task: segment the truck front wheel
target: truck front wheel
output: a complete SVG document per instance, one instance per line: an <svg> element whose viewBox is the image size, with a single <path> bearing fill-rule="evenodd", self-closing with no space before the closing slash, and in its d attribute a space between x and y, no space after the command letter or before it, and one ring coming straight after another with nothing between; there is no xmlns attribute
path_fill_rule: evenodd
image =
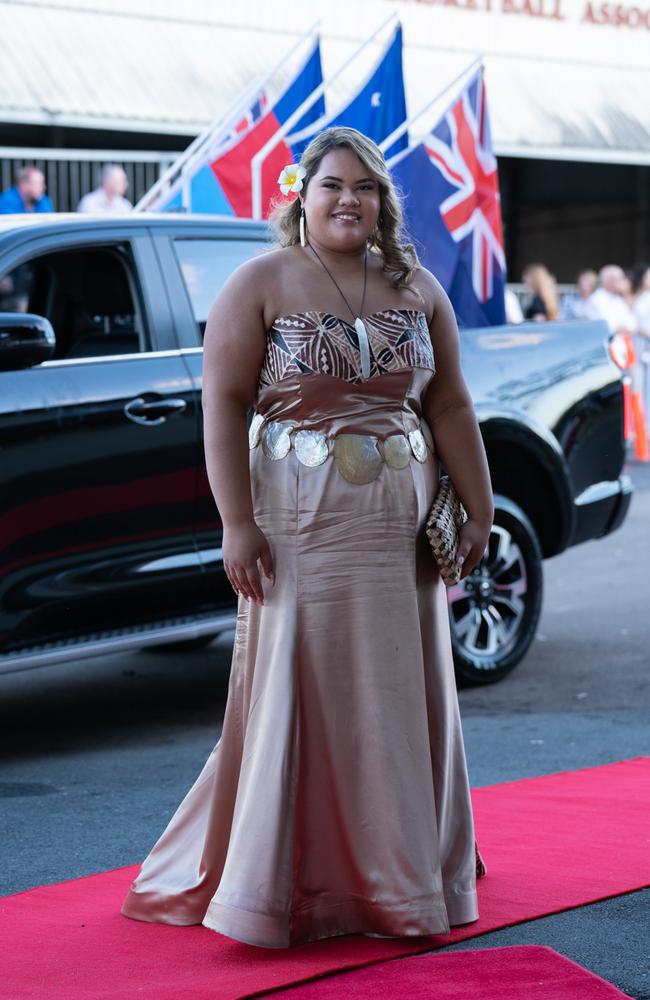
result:
<svg viewBox="0 0 650 1000"><path fill-rule="evenodd" d="M457 682L462 686L490 683L500 680L520 662L534 638L541 611L543 587L542 554L535 531L529 519L520 507L503 495L494 494L495 513L493 526L483 559L470 575L447 591L452 641Z"/></svg>

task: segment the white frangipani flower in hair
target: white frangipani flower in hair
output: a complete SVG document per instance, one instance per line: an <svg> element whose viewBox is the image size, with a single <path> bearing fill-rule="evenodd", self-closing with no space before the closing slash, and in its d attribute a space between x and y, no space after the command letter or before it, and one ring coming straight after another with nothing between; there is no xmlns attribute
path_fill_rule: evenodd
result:
<svg viewBox="0 0 650 1000"><path fill-rule="evenodd" d="M303 179L306 174L306 170L298 164L291 164L284 167L280 174L278 181L282 194L286 195L292 192L299 192L303 186Z"/></svg>

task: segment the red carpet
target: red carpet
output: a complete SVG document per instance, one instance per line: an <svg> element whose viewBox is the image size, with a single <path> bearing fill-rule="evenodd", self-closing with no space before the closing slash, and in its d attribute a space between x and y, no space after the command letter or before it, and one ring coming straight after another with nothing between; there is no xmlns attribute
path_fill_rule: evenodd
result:
<svg viewBox="0 0 650 1000"><path fill-rule="evenodd" d="M262 949L229 939L200 926L185 928L131 921L118 912L137 866L32 890L0 900L0 980L3 1000L177 1000L186 996L196 1000L236 1000L331 972L428 950L552 913L650 886L650 829L647 820L650 797L650 757L639 757L609 765L473 789L478 842L489 870L486 878L478 882L480 919L444 935L391 940L351 935L323 940L289 949Z"/></svg>
<svg viewBox="0 0 650 1000"><path fill-rule="evenodd" d="M513 946L422 956L389 961L351 972L337 974L302 985L265 994L272 1000L357 1000L403 1000L410 997L420 1000L494 1000L501 997L510 1000L613 1000L629 997L610 983L550 948L542 946Z"/></svg>

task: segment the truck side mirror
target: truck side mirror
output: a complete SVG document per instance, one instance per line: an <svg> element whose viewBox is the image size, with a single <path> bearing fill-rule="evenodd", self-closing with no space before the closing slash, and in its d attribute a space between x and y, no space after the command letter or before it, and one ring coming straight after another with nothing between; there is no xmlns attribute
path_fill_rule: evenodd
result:
<svg viewBox="0 0 650 1000"><path fill-rule="evenodd" d="M35 314L0 312L0 370L13 370L22 369L36 365L50 358L55 350L56 338L51 323L44 317Z"/></svg>

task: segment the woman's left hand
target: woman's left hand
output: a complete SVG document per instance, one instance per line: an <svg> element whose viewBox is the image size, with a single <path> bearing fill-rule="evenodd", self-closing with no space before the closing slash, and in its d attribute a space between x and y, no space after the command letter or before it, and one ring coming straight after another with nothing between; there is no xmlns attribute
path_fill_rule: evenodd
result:
<svg viewBox="0 0 650 1000"><path fill-rule="evenodd" d="M463 568L460 579L464 579L475 567L481 560L488 542L492 525L477 521L469 518L460 529L457 561L461 563Z"/></svg>

